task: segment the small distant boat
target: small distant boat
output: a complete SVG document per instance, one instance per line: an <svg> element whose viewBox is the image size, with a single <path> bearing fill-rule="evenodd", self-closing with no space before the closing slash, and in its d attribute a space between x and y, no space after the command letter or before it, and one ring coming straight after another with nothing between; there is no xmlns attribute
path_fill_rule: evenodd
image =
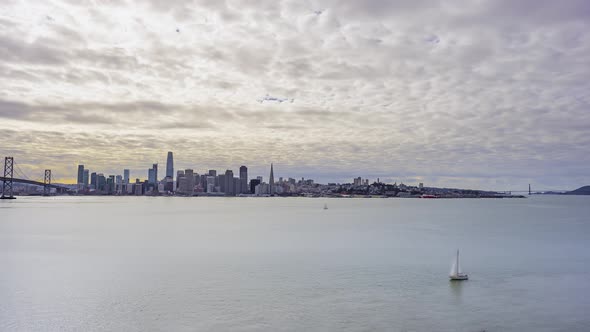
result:
<svg viewBox="0 0 590 332"><path fill-rule="evenodd" d="M323 209L326 210L328 209L327 204L324 204L324 205Z"/></svg>
<svg viewBox="0 0 590 332"><path fill-rule="evenodd" d="M451 281L455 281L468 280L468 274L464 273L461 272L459 260L459 250L457 250L456 259L452 266L451 271L449 276Z"/></svg>
<svg viewBox="0 0 590 332"><path fill-rule="evenodd" d="M433 199L438 198L437 196L428 194L424 194L419 197L424 198L428 198Z"/></svg>

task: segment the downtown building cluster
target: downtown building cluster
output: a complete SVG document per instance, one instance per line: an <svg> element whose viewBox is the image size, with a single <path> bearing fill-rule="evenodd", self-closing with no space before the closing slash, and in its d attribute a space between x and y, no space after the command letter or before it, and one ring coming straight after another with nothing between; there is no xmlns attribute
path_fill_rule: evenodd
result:
<svg viewBox="0 0 590 332"><path fill-rule="evenodd" d="M168 152L165 172L165 176L160 176L158 164L154 163L147 171L147 180L141 180L137 178L131 182L129 169L123 169L123 175L105 175L101 173L91 172L82 165L78 165L77 184L77 194L124 195L167 195L190 196L198 195L217 196L233 196L244 195L271 196L295 192L297 182L292 179L275 181L273 165L271 163L268 183L264 182L261 176L249 180L247 166L240 166L239 173L234 175L233 170L228 169L224 172L218 172L212 169L201 173L196 172L192 169L187 169L174 171L173 152Z"/></svg>
<svg viewBox="0 0 590 332"><path fill-rule="evenodd" d="M131 182L130 169L123 169L123 175L105 175L101 173L91 172L82 165L78 165L76 192L80 194L95 195L117 195L156 196L160 195L177 196L290 196L317 197L381 197L418 198L456 198L519 197L510 194L476 190L426 187L421 183L416 186L410 186L402 183L386 184L377 179L371 183L369 179L358 177L353 179L352 183L337 183L319 184L310 179L301 178L299 181L293 178L284 179L281 177L275 182L273 164L271 164L268 182L264 182L262 175L250 180L247 166L240 166L237 175L230 168L222 172L212 169L199 173L191 169L187 169L174 171L173 153L168 151L165 173L163 177L159 171L159 164L155 163L146 171L147 179L143 180L137 178Z"/></svg>

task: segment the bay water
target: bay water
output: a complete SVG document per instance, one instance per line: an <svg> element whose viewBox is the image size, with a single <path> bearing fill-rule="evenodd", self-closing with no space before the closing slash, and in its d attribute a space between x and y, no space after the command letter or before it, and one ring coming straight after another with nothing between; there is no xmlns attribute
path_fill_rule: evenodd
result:
<svg viewBox="0 0 590 332"><path fill-rule="evenodd" d="M425 331L590 331L590 196L533 196L522 199L389 199L146 197L20 197L16 200L0 201L0 331ZM471 278L464 282L449 282L448 274L457 248L461 253L461 267Z"/></svg>

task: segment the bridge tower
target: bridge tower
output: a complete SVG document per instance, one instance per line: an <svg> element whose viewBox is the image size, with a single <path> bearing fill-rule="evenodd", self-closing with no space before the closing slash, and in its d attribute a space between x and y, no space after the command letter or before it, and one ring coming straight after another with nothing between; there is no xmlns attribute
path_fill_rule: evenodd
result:
<svg viewBox="0 0 590 332"><path fill-rule="evenodd" d="M44 196L49 196L50 194L51 176L51 170L47 169L45 170L44 179Z"/></svg>
<svg viewBox="0 0 590 332"><path fill-rule="evenodd" d="M14 165L14 161L13 157L5 157L4 171L3 176L4 174L4 179L2 191L2 196L0 196L0 199L14 199L13 192L13 177Z"/></svg>

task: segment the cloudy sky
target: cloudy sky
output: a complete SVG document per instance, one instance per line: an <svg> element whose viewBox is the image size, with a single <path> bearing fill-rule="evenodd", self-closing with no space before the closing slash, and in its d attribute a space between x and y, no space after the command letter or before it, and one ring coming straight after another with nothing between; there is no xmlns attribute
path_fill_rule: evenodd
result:
<svg viewBox="0 0 590 332"><path fill-rule="evenodd" d="M77 163L104 174L121 174L123 168L131 168L133 177L145 178L151 163L158 162L163 170L167 151L174 151L177 168L193 168L198 172L211 168L222 170L248 164L251 175L267 175L269 163L274 162L276 175L349 182L356 176L415 184L505 190L527 189L528 183L539 189L572 189L590 182L590 2L586 0L491 0L457 1L391 0L198 0L194 1L56 0L30 1L2 0L0 6L0 156L12 155L23 172L40 179L44 168L51 168L57 180L74 182Z"/></svg>

